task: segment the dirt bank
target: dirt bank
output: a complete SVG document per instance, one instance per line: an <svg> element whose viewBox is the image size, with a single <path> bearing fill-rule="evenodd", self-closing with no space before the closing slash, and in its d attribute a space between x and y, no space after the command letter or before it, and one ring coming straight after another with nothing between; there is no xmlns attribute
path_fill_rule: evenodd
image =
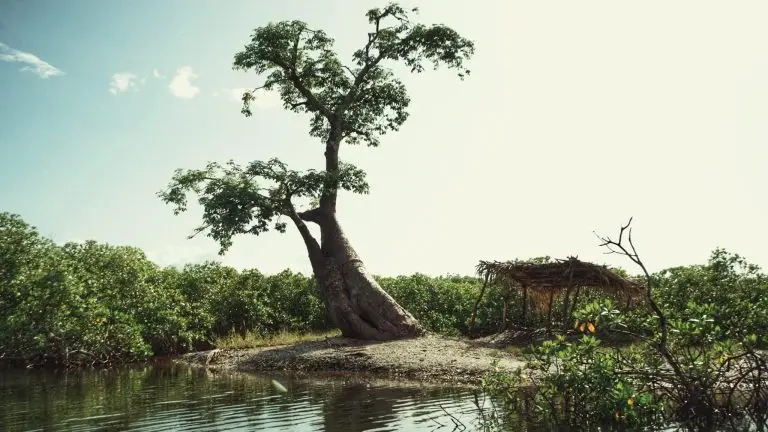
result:
<svg viewBox="0 0 768 432"><path fill-rule="evenodd" d="M299 373L306 372L327 372L334 371L371 373L387 377L459 384L477 384L482 376L492 369L492 364L496 359L500 368L511 370L522 365L521 360L502 350L480 346L464 340L429 335L421 338L386 342L367 342L339 337L290 345L240 350L213 350L182 355L176 360L187 364L202 365L215 369L225 369L243 372L278 371Z"/></svg>

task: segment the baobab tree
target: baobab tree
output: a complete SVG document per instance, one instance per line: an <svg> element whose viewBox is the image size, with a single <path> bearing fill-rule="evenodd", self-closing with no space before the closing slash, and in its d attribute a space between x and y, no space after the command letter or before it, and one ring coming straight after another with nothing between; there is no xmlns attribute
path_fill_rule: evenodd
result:
<svg viewBox="0 0 768 432"><path fill-rule="evenodd" d="M198 170L176 170L168 187L158 194L165 202L174 205L174 214L185 211L189 192L196 194L203 211L203 223L192 235L204 233L219 243L221 255L231 246L233 236L240 234L258 235L271 229L285 233L289 219L302 236L322 298L331 317L344 336L370 340L385 340L417 336L423 332L417 320L382 289L367 270L342 230L337 217L337 197L340 190L366 195L369 189L364 171L339 158L341 144L378 147L381 136L400 127L408 117L409 98L405 87L386 64L402 63L413 73L422 73L427 66L453 68L461 79L469 73L464 64L474 53L474 44L446 25L428 25L413 23L409 18L417 9L408 11L395 3L385 7L369 10L366 15L372 28L363 47L354 52L349 65L344 65L333 49L333 40L324 31L311 28L303 21L283 21L256 28L248 44L234 56L234 70L255 71L263 80L262 84L243 95L242 114L252 116L250 105L259 91L276 91L286 110L309 114L309 134L324 142L324 170L291 171L281 160L253 161L243 167L231 161L223 165L213 162ZM313 236L306 223L318 224L320 232L320 242ZM310 208L302 211L298 208L301 202L310 203Z"/></svg>

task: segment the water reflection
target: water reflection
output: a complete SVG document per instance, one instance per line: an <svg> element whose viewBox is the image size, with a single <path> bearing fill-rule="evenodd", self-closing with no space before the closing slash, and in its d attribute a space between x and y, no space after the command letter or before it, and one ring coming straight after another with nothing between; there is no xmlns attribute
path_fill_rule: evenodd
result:
<svg viewBox="0 0 768 432"><path fill-rule="evenodd" d="M240 374L218 373L175 365L137 367L99 371L0 371L0 430L7 431L53 430L58 431L226 431L264 430L287 431L384 431L407 430L412 431L451 430L454 424L444 409L466 424L470 430L477 419L472 390L400 385L356 378L338 379L295 379L276 377L288 392L280 392L270 382L275 376L259 376Z"/></svg>

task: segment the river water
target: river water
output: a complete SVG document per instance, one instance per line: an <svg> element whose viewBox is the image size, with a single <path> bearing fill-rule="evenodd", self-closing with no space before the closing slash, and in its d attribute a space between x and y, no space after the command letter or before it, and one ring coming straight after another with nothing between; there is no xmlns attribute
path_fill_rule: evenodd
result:
<svg viewBox="0 0 768 432"><path fill-rule="evenodd" d="M285 376L266 376L206 371L202 369L167 364L137 366L106 370L52 371L32 370L0 370L0 430L7 432L22 431L350 431L451 431L456 422L463 423L467 430L475 430L478 418L474 392L468 389L440 388L378 381L359 377L298 379ZM274 378L286 391L272 383Z"/></svg>

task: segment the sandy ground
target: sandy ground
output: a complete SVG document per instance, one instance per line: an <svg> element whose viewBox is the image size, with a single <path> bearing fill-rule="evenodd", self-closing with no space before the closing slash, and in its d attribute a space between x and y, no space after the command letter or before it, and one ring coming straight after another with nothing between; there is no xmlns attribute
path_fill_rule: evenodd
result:
<svg viewBox="0 0 768 432"><path fill-rule="evenodd" d="M423 381L462 384L479 384L481 377L493 369L493 362L497 360L499 369L513 370L523 364L520 359L504 351L459 339L429 335L420 338L385 342L367 342L339 337L290 345L240 350L214 350L186 354L176 358L179 362L212 368L247 372L278 371L298 373L307 372L364 372L391 378L410 379Z"/></svg>

